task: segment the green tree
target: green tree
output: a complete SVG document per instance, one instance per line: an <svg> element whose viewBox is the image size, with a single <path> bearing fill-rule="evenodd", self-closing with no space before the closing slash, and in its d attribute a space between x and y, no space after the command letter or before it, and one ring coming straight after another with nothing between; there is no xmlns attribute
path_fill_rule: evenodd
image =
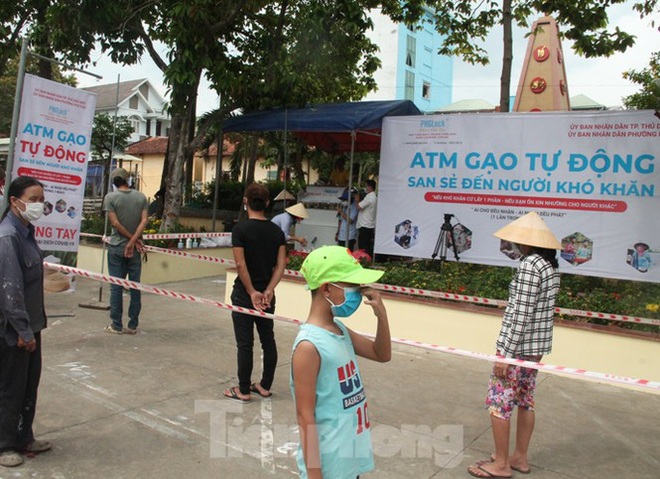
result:
<svg viewBox="0 0 660 479"><path fill-rule="evenodd" d="M579 2L572 0L467 0L458 2L435 1L426 3L436 11L434 19L436 30L446 36L439 50L439 54L459 56L471 64L485 64L489 63L488 52L478 43L484 41L489 32L498 24L503 25L503 53L500 96L500 108L502 112L508 111L511 79L511 68L513 56L512 33L513 21L521 28L529 28L528 20L530 16L542 13L554 17L561 29L563 37L571 41L573 50L587 58L592 57L609 56L617 52L622 52L633 45L635 40L634 36L617 28L608 29L608 12L612 6L623 3L629 0L587 0ZM658 12L657 0L639 0L631 7L643 17Z"/></svg>
<svg viewBox="0 0 660 479"><path fill-rule="evenodd" d="M263 107L298 105L309 102L334 101L360 97L374 86L370 76L378 65L375 49L364 33L371 25L365 14L366 9L381 6L384 12L400 19L412 18L422 10L403 5L397 0L340 0L336 2L300 0L282 0L275 2L260 0L226 0L152 1L137 3L130 0L100 1L96 0L60 0L49 12L48 20L53 27L49 38L57 51L67 52L69 58L85 64L97 39L115 63L133 64L146 52L162 70L169 89L171 122L167 161L165 214L163 228L170 229L178 218L182 202L184 167L212 123L216 123L228 113L238 108L248 111ZM197 90L203 73L223 96L223 107L214 118L201 125L196 139L194 125ZM166 60L159 55L153 43L157 41L165 45L168 51Z"/></svg>
<svg viewBox="0 0 660 479"><path fill-rule="evenodd" d="M653 53L650 59L648 68L640 70L629 70L623 73L623 78L631 81L641 86L641 90L638 92L623 98L624 106L628 109L649 109L660 110L660 79L660 51Z"/></svg>
<svg viewBox="0 0 660 479"><path fill-rule="evenodd" d="M16 91L16 82L18 71L18 54L8 60L2 67L4 74L0 75L0 137L9 137L10 134L13 111L14 99ZM52 80L72 86L76 86L76 78L72 75L63 75L60 69L56 64L53 69ZM39 62L35 57L28 56L26 63L26 73L39 75Z"/></svg>
<svg viewBox="0 0 660 479"><path fill-rule="evenodd" d="M96 114L93 121L92 135L90 143L91 151L94 161L99 162L103 165L104 176L103 185L108 185L109 180L108 178L113 148L115 152L124 150L128 144L129 139L134 130L129 120L125 117L117 117L116 124L113 117L105 113Z"/></svg>

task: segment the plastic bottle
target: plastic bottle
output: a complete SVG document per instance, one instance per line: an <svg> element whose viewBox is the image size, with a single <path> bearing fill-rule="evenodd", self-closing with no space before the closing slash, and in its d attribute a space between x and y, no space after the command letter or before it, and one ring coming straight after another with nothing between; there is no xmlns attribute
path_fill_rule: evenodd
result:
<svg viewBox="0 0 660 479"><path fill-rule="evenodd" d="M187 238L185 244L185 248L187 249L191 249L192 247L192 242L191 238Z"/></svg>
<svg viewBox="0 0 660 479"><path fill-rule="evenodd" d="M180 238L177 244L177 249L182 249L184 248L184 244L182 239Z"/></svg>

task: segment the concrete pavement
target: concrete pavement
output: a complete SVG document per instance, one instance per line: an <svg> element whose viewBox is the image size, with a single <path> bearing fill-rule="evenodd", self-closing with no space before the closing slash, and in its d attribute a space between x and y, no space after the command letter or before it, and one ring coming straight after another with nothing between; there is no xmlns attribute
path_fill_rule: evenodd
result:
<svg viewBox="0 0 660 479"><path fill-rule="evenodd" d="M0 468L0 478L124 478L297 477L293 455L297 440L295 414L288 384L291 345L298 329L294 324L277 323L276 331L280 356L272 400L254 397L249 405L238 404L222 398L222 389L236 384L235 347L229 312L210 306L144 294L141 333L135 336L106 334L101 329L109 323L107 311L78 308L78 304L97 298L99 283L79 278L75 294L46 295L50 326L43 334L44 365L36 423L37 437L54 441L53 451L29 459L19 468ZM383 365L361 360L376 453L376 470L364 477L383 478L466 478L469 463L486 458L492 449L490 425L483 403L490 363L395 344L392 362ZM537 421L530 454L534 479L593 478L660 478L660 395L540 373L537 397ZM220 300L224 297L224 276L160 285L167 289ZM109 289L104 285L104 300L109 300ZM258 346L254 365L259 363Z"/></svg>

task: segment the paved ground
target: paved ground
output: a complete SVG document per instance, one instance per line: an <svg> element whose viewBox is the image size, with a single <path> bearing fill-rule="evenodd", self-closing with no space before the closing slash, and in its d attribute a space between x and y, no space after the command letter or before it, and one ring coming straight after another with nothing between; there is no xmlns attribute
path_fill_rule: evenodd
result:
<svg viewBox="0 0 660 479"><path fill-rule="evenodd" d="M294 411L288 385L289 353L297 328L293 324L276 325L280 356L273 398L243 405L222 399L222 388L235 384L235 349L229 313L203 305L143 294L142 334L115 336L101 331L108 322L107 312L77 307L98 296L99 283L80 279L74 295L50 295L46 298L51 327L44 333L44 367L36 424L37 436L54 441L54 449L13 469L0 468L0 478L125 478L296 477L295 463L291 456L297 440ZM385 365L363 361L361 365L369 399L377 468L368 478L466 478L469 463L485 458L492 448L488 414L481 408L490 366L486 362L396 345L393 360ZM660 478L660 396L540 373L539 380L537 426L532 446L532 477L536 479L590 478ZM224 298L223 277L162 285L169 289L217 299Z"/></svg>

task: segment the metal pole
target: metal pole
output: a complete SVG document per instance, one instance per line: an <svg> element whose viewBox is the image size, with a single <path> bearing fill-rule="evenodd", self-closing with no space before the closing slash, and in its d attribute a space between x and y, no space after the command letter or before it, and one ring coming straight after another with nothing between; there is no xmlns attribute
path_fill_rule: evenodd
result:
<svg viewBox="0 0 660 479"><path fill-rule="evenodd" d="M92 76L98 79L104 78L100 75L86 71L65 63L43 56L33 52L29 52L32 56L57 64L66 68L66 69L78 71L78 72Z"/></svg>
<svg viewBox="0 0 660 479"><path fill-rule="evenodd" d="M110 160L108 176L108 186L107 193L110 193L112 182L111 174L113 167L114 152L116 133L116 128L118 113L118 106L120 83L120 73L117 77L116 93L115 110L113 118L113 128L111 144ZM102 241L102 255L101 274L104 274L105 252L105 241ZM105 217L104 230L104 235L106 234L108 227L108 215L106 211ZM99 288L99 302L102 302L102 285Z"/></svg>
<svg viewBox="0 0 660 479"><path fill-rule="evenodd" d="M8 156L6 164L6 191L12 180L12 174L14 159L15 145L21 106L24 78L26 66L27 50L28 43L26 39L22 37L22 45L18 71L17 76L14 102L9 145ZM8 206L8 195L6 192L2 199L2 203L0 209L0 213L3 213Z"/></svg>
<svg viewBox="0 0 660 479"><path fill-rule="evenodd" d="M217 153L215 175L212 220L212 231L215 232L216 228L217 206L219 197L219 186L222 163L223 155L223 125L222 100L220 94L219 99L219 108L221 116L218 129L217 138Z"/></svg>
<svg viewBox="0 0 660 479"><path fill-rule="evenodd" d="M351 190L352 188L352 171L354 159L354 149L355 145L356 133L354 129L351 133L351 151L349 163L349 172L348 195L348 204L346 226L346 246L347 248L349 243L350 227L350 215L352 200ZM356 240L357 243L357 237Z"/></svg>
<svg viewBox="0 0 660 479"><path fill-rule="evenodd" d="M116 131L116 127L118 112L118 106L120 83L120 76L118 73L117 80L116 93L115 110L113 118L113 131L112 136L108 177L107 192L109 193L111 188L112 182L111 174L112 170L112 165L114 154ZM106 310L111 309L109 305L103 302L103 288L102 284L99 284L98 302L80 303L79 307L102 310ZM106 254L105 241L102 239L102 253L101 274L104 274L104 269ZM103 236L104 238L108 228L108 215L106 211L103 232ZM105 199L105 193L102 188L102 198Z"/></svg>
<svg viewBox="0 0 660 479"><path fill-rule="evenodd" d="M283 186L285 193L285 197L284 204L286 207L286 202L287 178L288 148L288 137L287 133L288 127L288 109L285 109L284 116L285 120L284 125L284 142L283 155L284 153L283 163L284 173Z"/></svg>

